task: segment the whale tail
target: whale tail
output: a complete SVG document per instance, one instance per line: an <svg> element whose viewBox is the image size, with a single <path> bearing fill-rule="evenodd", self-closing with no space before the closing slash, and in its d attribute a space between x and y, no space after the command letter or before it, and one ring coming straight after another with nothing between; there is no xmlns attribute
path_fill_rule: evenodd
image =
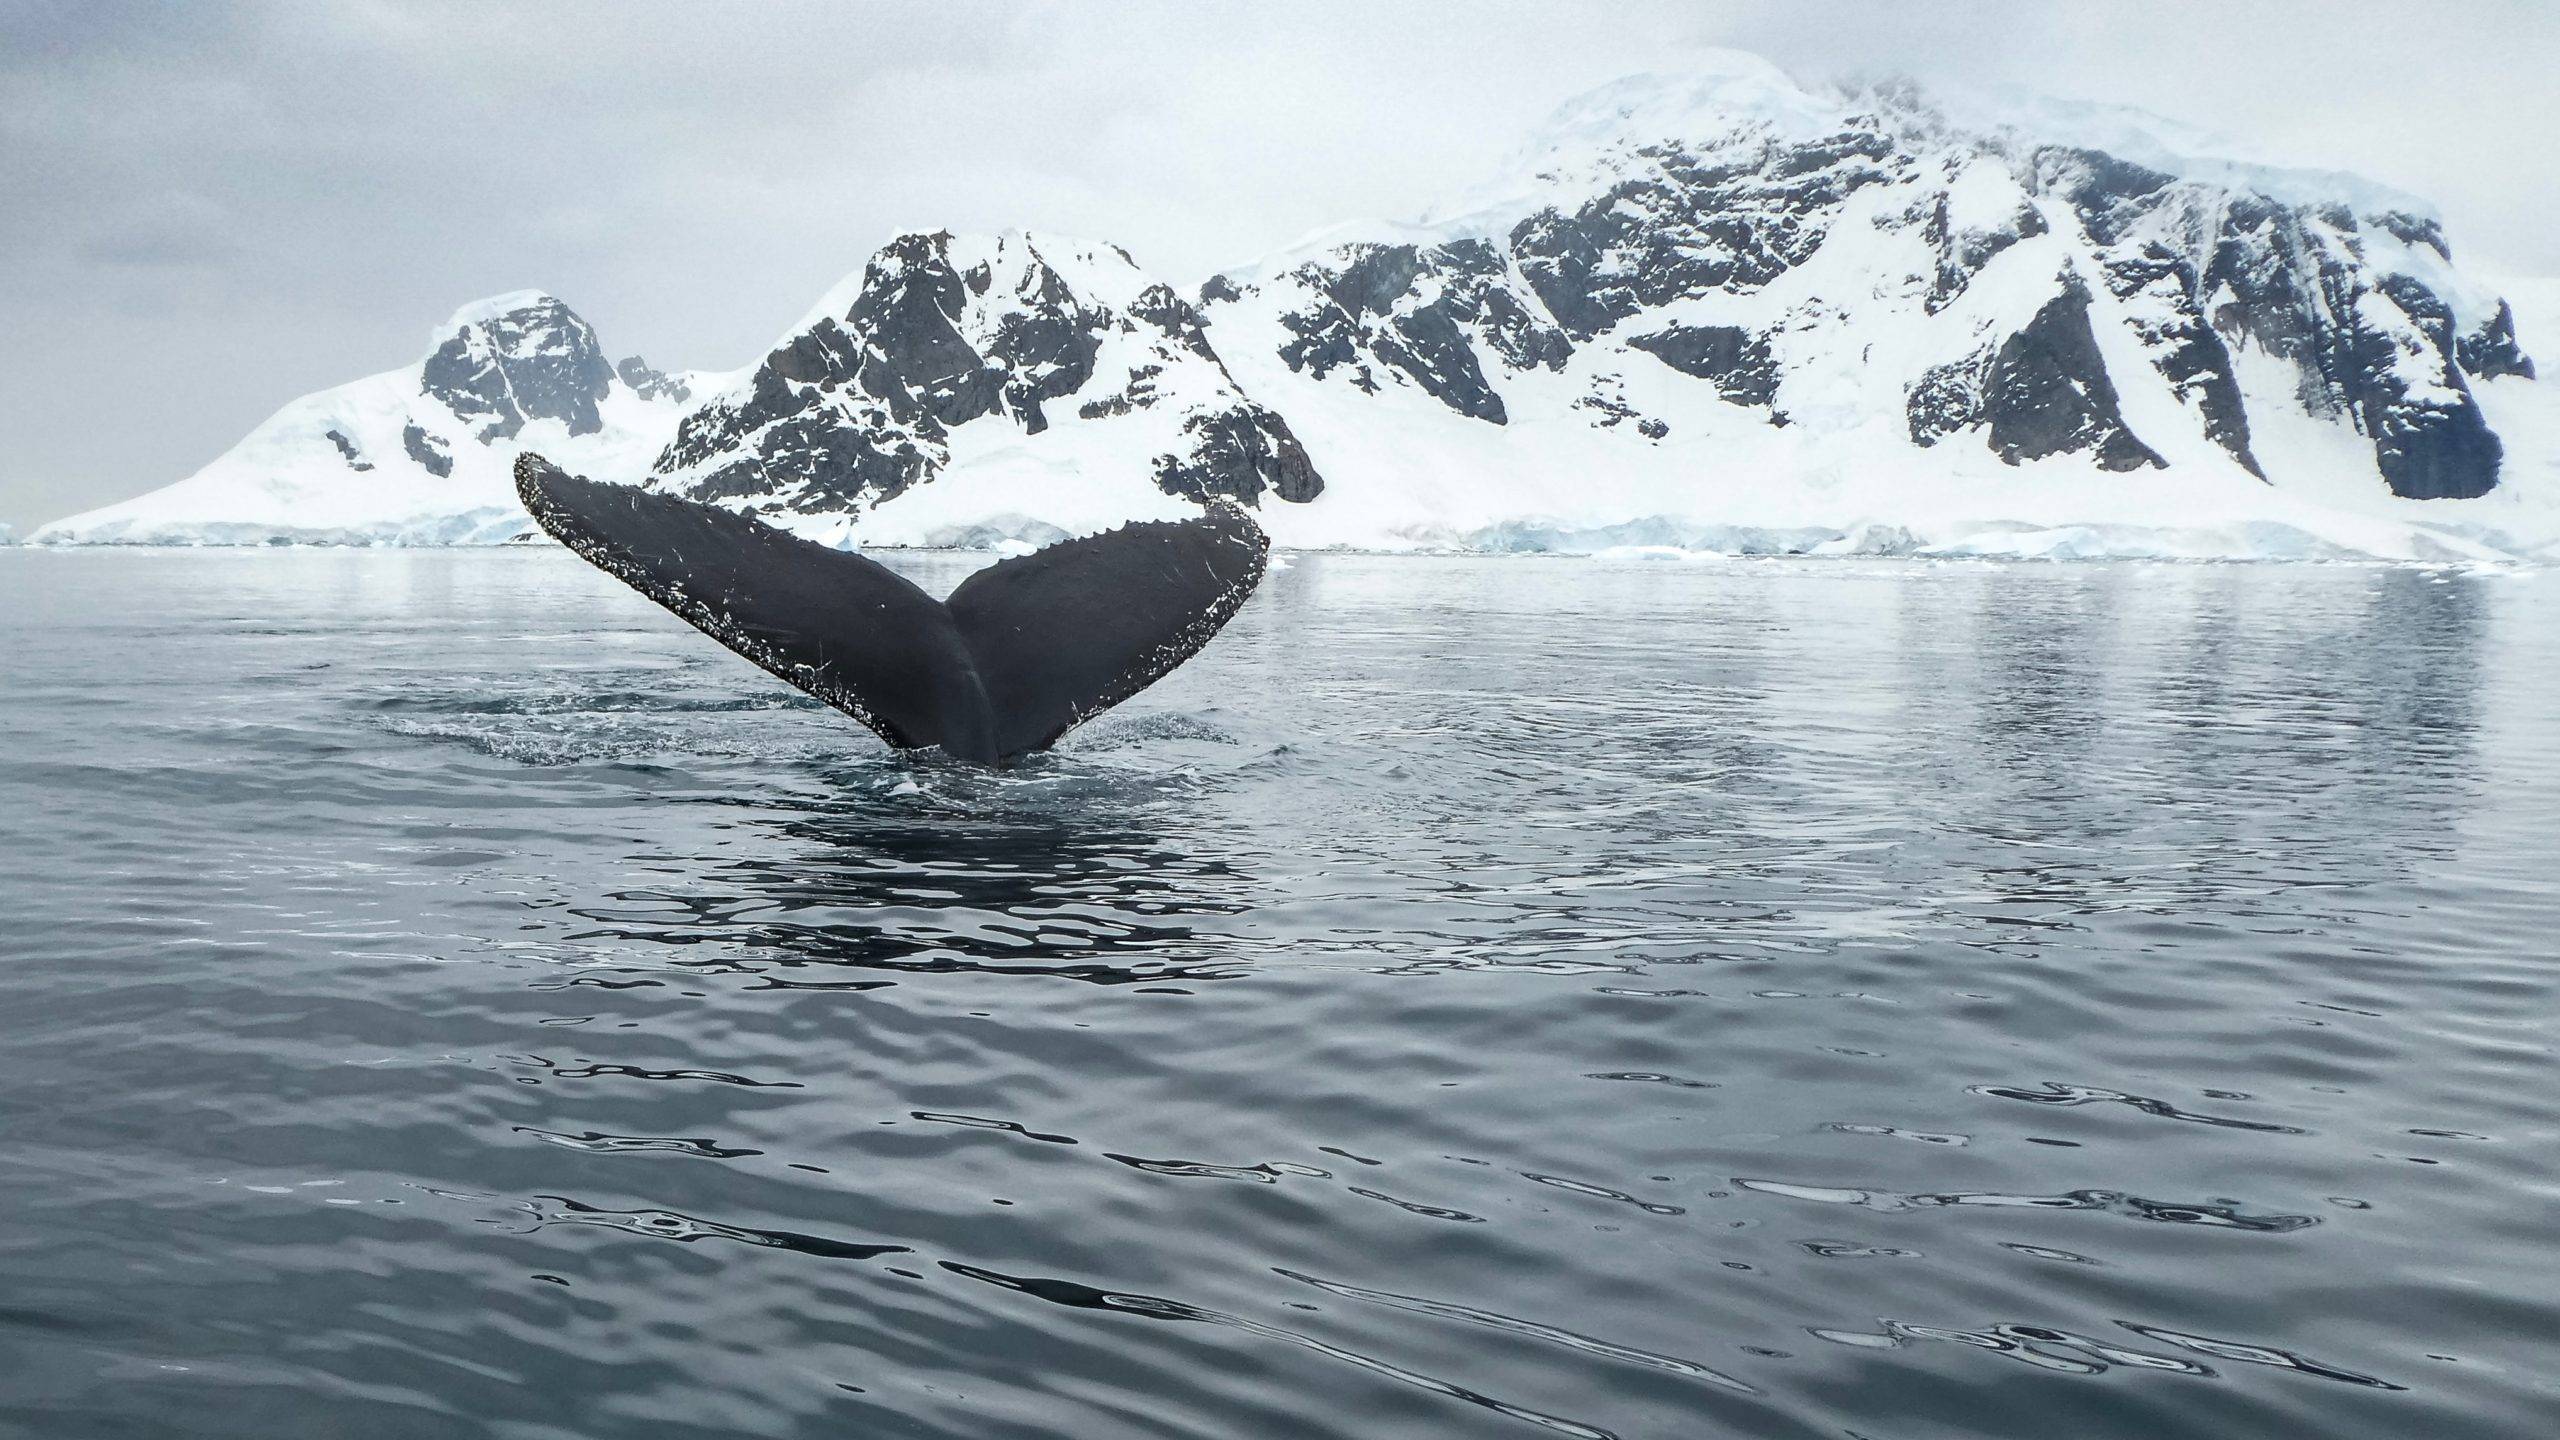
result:
<svg viewBox="0 0 2560 1440"><path fill-rule="evenodd" d="M1062 543L974 572L943 602L876 561L787 534L736 512L647 491L574 477L529 451L515 463L517 493L536 523L575 552L762 668L846 713L900 749L938 746L953 758L999 766L1052 744L1073 726L1141 691L1199 651L1248 599L1264 572L1269 540L1240 508L1222 501L1204 516L1180 522L1148 522Z"/></svg>

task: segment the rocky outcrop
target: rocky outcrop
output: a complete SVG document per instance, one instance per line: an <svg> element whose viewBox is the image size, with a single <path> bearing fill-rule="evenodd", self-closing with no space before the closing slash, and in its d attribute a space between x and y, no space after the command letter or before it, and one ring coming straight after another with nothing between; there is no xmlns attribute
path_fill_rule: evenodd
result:
<svg viewBox="0 0 2560 1440"><path fill-rule="evenodd" d="M2340 346L2346 356L2339 390L2361 432L2373 438L2383 477L2397 495L2417 499L2476 498L2496 486L2504 448L2489 426L2456 359L2453 314L2447 302L2413 277L2393 273L2354 293L2353 320L2342 327Z"/></svg>
<svg viewBox="0 0 2560 1440"><path fill-rule="evenodd" d="M402 436L403 449L410 459L431 475L439 479L449 477L452 472L453 460L449 443L441 437L432 435L416 423L404 425Z"/></svg>
<svg viewBox="0 0 2560 1440"><path fill-rule="evenodd" d="M1915 445L1929 448L1948 436L1980 423L1986 412L1985 390L1993 362L1993 352L1988 347L1960 359L1926 369L1907 391L1905 405L1908 432Z"/></svg>
<svg viewBox="0 0 2560 1440"><path fill-rule="evenodd" d="M2461 368L2471 376L2482 379L2492 379L2509 376L2532 379L2537 377L2534 362L2521 349L2517 341L2513 311L2509 303L2501 298L2492 315L2458 340L2456 353Z"/></svg>
<svg viewBox="0 0 2560 1440"><path fill-rule="evenodd" d="M1677 371L1711 381L1722 397L1737 404L1767 406L1774 400L1780 373L1767 338L1738 326L1711 325L1695 326L1674 325L1661 331L1631 337L1627 344L1651 354Z"/></svg>
<svg viewBox="0 0 2560 1440"><path fill-rule="evenodd" d="M2117 473L2166 463L2127 428L2090 324L2088 293L2076 285L2069 285L1996 348L1926 371L1905 402L1909 430L1915 444L1931 446L1958 432L1980 427L1989 448L2008 465L2067 454L2086 454L2100 469Z"/></svg>
<svg viewBox="0 0 2560 1440"><path fill-rule="evenodd" d="M1277 417L1255 405L1194 415L1184 422L1185 435L1193 442L1187 453L1161 455L1156 462L1155 481L1165 492L1201 502L1218 495L1255 505L1266 492L1286 503L1307 503L1322 493L1323 483L1297 439Z"/></svg>
<svg viewBox="0 0 2560 1440"><path fill-rule="evenodd" d="M2075 284L2067 284L2061 294L2044 305L2026 327L2008 337L1994 356L1982 388L1982 412L1990 448L2008 464L2066 454L2089 454L2101 469L2115 472L2163 465L2161 458L2128 430L2090 323L2088 294Z"/></svg>
<svg viewBox="0 0 2560 1440"><path fill-rule="evenodd" d="M364 459L356 444L343 433L335 428L325 432L324 438L330 442L349 469L358 472L370 471L375 468L372 463Z"/></svg>
<svg viewBox="0 0 2560 1440"><path fill-rule="evenodd" d="M1284 362L1319 379L1342 367L1353 384L1374 394L1378 384L1374 367L1392 367L1457 414L1498 425L1507 422L1505 403L1488 379L1478 348L1515 369L1560 369L1573 350L1570 338L1509 284L1502 256L1484 240L1465 240L1439 246L1357 245L1344 250L1339 267L1309 265L1294 276L1308 293L1308 302L1281 317L1293 338L1279 351ZM1203 299L1235 298L1232 282L1218 282Z"/></svg>
<svg viewBox="0 0 2560 1440"><path fill-rule="evenodd" d="M1934 265L1923 310L1934 316L1963 295L1972 280L1995 258L2021 241L2045 234L2049 228L2040 211L2021 195L1993 220L1965 214L1956 201L1956 186L1969 179L1966 162L1959 161L1950 166L1949 184L1925 196L1921 233L1934 252ZM1997 176L1987 182L1997 186Z"/></svg>
<svg viewBox="0 0 2560 1440"><path fill-rule="evenodd" d="M615 374L633 393L645 400L666 400L681 404L692 398L691 386L683 380L652 368L639 356L633 355L616 362Z"/></svg>
<svg viewBox="0 0 2560 1440"><path fill-rule="evenodd" d="M2135 305L2135 322L2165 376L2198 406L2210 434L2253 473L2263 473L2248 448L2247 421L2231 372L2229 345L2249 344L2287 361L2298 375L2297 399L2311 414L2348 425L2372 442L2378 471L2393 493L2409 498L2464 498L2485 494L2497 484L2501 450L2470 390L2451 301L2404 263L2439 272L2452 258L2438 223L2403 209L2286 201L2261 192L2169 176L2089 151L2046 147L2033 156L2039 188L2069 203L2100 251L2112 288ZM2481 376L2529 373L2530 363L2513 344L2512 317L2502 304L2470 334L2470 362Z"/></svg>
<svg viewBox="0 0 2560 1440"><path fill-rule="evenodd" d="M597 407L615 378L591 327L564 304L550 296L527 292L495 299L457 317L458 325L423 362L420 392L443 403L469 425L482 443L514 437L530 419L562 420L571 436L593 434L602 427Z"/></svg>
<svg viewBox="0 0 2560 1440"><path fill-rule="evenodd" d="M2248 474L2264 481L2265 475L2250 446L2250 430L2229 347L2204 314L2193 268L2172 251L2157 245L2107 259L2103 265L2107 287L2124 306L2125 325L2142 345L2174 397L2197 415L2204 437L2220 447Z"/></svg>

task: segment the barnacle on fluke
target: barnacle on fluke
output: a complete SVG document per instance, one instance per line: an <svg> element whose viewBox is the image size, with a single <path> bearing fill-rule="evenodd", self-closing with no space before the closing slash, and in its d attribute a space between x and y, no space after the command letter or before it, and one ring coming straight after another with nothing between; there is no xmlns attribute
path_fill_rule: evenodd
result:
<svg viewBox="0 0 2560 1440"><path fill-rule="evenodd" d="M648 491L575 477L529 452L514 467L518 496L540 526L576 553L769 672L850 715L899 748L939 747L953 758L999 766L1049 746L1073 726L1134 695L1198 652L1248 599L1264 572L1269 540L1240 507L1219 500L1194 520L1133 524L1005 560L971 575L943 602L876 561L797 537L732 511Z"/></svg>

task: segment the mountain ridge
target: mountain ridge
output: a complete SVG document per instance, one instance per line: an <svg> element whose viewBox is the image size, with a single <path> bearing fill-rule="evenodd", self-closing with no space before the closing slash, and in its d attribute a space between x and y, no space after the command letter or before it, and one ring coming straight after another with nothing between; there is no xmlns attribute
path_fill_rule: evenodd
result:
<svg viewBox="0 0 2560 1440"><path fill-rule="evenodd" d="M676 377L606 366L584 323L516 295L440 340L419 378L453 420L406 457L422 468L455 425L490 455L540 430L562 464L755 513L835 544L1034 543L1227 495L1256 508L1281 544L1375 548L1808 550L2497 558L2560 555L2551 407L2507 299L2455 265L2440 222L2422 201L2364 181L2199 152L2196 137L2124 109L1928 93L1907 82L1807 88L1754 57L1725 56L1698 73L1631 77L1569 101L1506 176L1435 222L1356 222L1179 293L1112 244L1025 233L900 235L756 361L727 374ZM495 513L464 527L409 524L397 536L507 538ZM372 436L349 454L303 448L312 467L386 463ZM112 508L38 531L38 542L97 536ZM615 445L597 441L614 397L626 414Z"/></svg>

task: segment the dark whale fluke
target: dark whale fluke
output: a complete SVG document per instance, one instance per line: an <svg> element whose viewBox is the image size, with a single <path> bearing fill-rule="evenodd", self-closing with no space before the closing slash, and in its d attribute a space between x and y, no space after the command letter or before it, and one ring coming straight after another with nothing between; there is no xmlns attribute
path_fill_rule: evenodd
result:
<svg viewBox="0 0 2560 1440"><path fill-rule="evenodd" d="M1140 523L1005 560L969 576L945 603L871 559L802 539L731 511L648 491L573 477L528 452L516 461L516 490L533 519L570 549L766 670L850 715L899 748L939 747L954 758L999 766L1052 744L1071 727L1137 693L1197 653L1240 607L1263 575L1269 540L1241 509L1225 502L1188 521Z"/></svg>

